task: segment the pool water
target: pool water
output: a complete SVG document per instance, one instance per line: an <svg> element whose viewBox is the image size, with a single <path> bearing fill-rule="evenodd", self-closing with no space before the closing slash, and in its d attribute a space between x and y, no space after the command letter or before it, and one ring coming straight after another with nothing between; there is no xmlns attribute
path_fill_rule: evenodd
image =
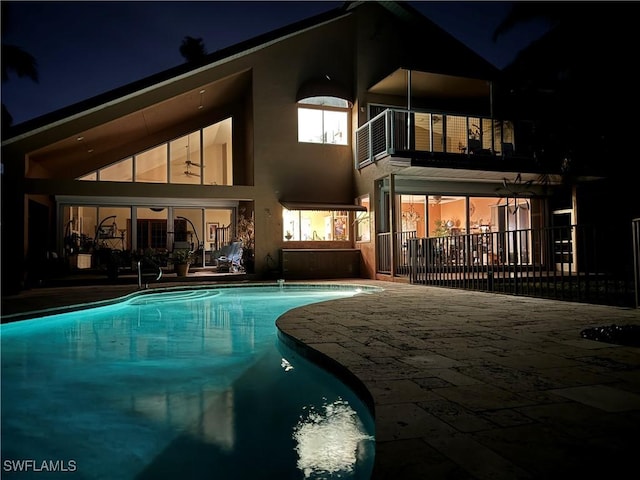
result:
<svg viewBox="0 0 640 480"><path fill-rule="evenodd" d="M276 318L293 307L358 294L357 289L237 287L142 294L112 305L1 325L2 367L2 478L162 479L167 478L218 479L367 479L371 476L374 454L374 426L370 412L354 392L333 376L302 357L277 339Z"/></svg>

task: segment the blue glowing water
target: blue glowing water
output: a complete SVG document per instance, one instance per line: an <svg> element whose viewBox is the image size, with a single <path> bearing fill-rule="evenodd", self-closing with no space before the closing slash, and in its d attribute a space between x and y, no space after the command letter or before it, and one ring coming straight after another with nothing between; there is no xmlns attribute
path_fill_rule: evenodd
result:
<svg viewBox="0 0 640 480"><path fill-rule="evenodd" d="M118 304L1 325L2 367L2 478L166 479L296 479L315 478L367 479L371 475L374 453L374 423L367 408L349 388L326 372L298 355L277 340L276 317L297 306L354 295L357 290L308 288L235 287L231 288L167 292L136 296ZM43 468L59 472L42 474Z"/></svg>

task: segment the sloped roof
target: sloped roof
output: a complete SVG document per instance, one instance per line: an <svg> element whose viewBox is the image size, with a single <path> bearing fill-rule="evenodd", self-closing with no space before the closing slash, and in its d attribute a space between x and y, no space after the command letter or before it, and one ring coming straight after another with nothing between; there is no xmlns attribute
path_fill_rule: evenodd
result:
<svg viewBox="0 0 640 480"><path fill-rule="evenodd" d="M399 67L412 70L439 74L454 75L470 78L489 80L494 79L500 75L500 70L482 57L462 42L425 16L406 2L380 2L380 4L392 13L406 22L411 28L407 29L406 34L414 38L415 48L404 57L402 63ZM446 44L446 49L438 48Z"/></svg>
<svg viewBox="0 0 640 480"><path fill-rule="evenodd" d="M237 56L249 53L259 47L289 35L335 19L345 14L345 9L350 2L347 2L342 6L252 38L242 42L221 49L204 56L201 61L185 63L179 65L101 94L11 127L8 138L12 138L29 131L51 124L80 113L115 101L143 91L173 79L184 77L203 68Z"/></svg>
<svg viewBox="0 0 640 480"><path fill-rule="evenodd" d="M173 122L187 123L193 116L193 109L184 108L199 100L204 89L210 106L214 90L219 89L224 80L218 80L205 86L197 79L199 74L233 59L249 54L263 47L309 29L337 19L370 2L345 2L340 7L255 37L209 54L197 63L185 63L15 126L9 130L7 138L2 141L3 146L31 138L39 140L30 141L30 150L46 147L56 142L66 142L66 146L57 146L58 151L72 151L77 145L78 120L92 118L81 127L83 131L93 129L96 135L98 129L112 132L109 141L113 141L114 133L126 131L131 135L136 125L148 124L149 118L136 121L134 116L141 114L143 110L163 110L170 109ZM418 32L429 31L430 38L446 40L452 46L445 52L434 53L430 51L428 57L429 71L455 73L462 64L467 74L471 73L476 78L491 78L497 69L463 44L404 2L384 2L376 2L399 18L415 26ZM227 99L243 94L238 89L247 85L251 78L239 72L233 77L242 80L233 84L229 82ZM419 70L426 68L419 59L414 61L410 65L397 65L401 67ZM110 121L113 127L106 128ZM49 134L40 135L48 130ZM155 127L160 130L162 124Z"/></svg>

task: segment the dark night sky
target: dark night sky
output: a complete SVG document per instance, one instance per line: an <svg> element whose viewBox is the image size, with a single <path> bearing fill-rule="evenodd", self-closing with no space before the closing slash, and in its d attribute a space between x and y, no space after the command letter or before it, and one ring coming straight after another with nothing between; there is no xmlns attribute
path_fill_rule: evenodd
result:
<svg viewBox="0 0 640 480"><path fill-rule="evenodd" d="M183 38L187 35L202 38L208 53L339 6L343 2L301 1L234 1L230 2L214 1L106 1L44 1L2 1L8 5L8 23L2 33L2 41L19 46L36 58L40 79L39 83L11 75L9 81L2 84L2 100L13 117L15 125L178 65L185 62L178 50ZM520 50L547 30L546 24L539 22L527 24L493 42L490 36L511 7L509 2L416 1L410 3L426 16L499 68L506 66Z"/></svg>

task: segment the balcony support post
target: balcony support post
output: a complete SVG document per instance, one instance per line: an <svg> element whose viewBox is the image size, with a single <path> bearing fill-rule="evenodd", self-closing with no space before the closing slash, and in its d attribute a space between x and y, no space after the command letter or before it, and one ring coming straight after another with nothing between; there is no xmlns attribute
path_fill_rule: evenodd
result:
<svg viewBox="0 0 640 480"><path fill-rule="evenodd" d="M396 215L395 185L395 174L391 173L389 176L389 227L390 237L389 241L390 249L390 269L392 278L396 275L396 265L397 261L396 254L396 244L397 240L395 235L396 227L395 221Z"/></svg>
<svg viewBox="0 0 640 480"><path fill-rule="evenodd" d="M407 69L407 120L406 124L407 128L407 144L405 145L405 149L408 150L410 149L412 144L411 137L412 126L411 123L411 95L412 73L411 69Z"/></svg>
<svg viewBox="0 0 640 480"><path fill-rule="evenodd" d="M393 133L395 130L395 117L394 113L391 109L387 109L384 113L385 117L384 119L385 129L385 142L386 142L385 146L387 152L394 147L393 137Z"/></svg>
<svg viewBox="0 0 640 480"><path fill-rule="evenodd" d="M369 122L368 125L367 133L368 137L368 158L370 162L373 162L374 153L373 150L373 123Z"/></svg>
<svg viewBox="0 0 640 480"><path fill-rule="evenodd" d="M496 151L495 138L495 133L494 131L495 127L494 112L493 91L493 81L489 81L489 107L491 123L491 151L494 152Z"/></svg>

